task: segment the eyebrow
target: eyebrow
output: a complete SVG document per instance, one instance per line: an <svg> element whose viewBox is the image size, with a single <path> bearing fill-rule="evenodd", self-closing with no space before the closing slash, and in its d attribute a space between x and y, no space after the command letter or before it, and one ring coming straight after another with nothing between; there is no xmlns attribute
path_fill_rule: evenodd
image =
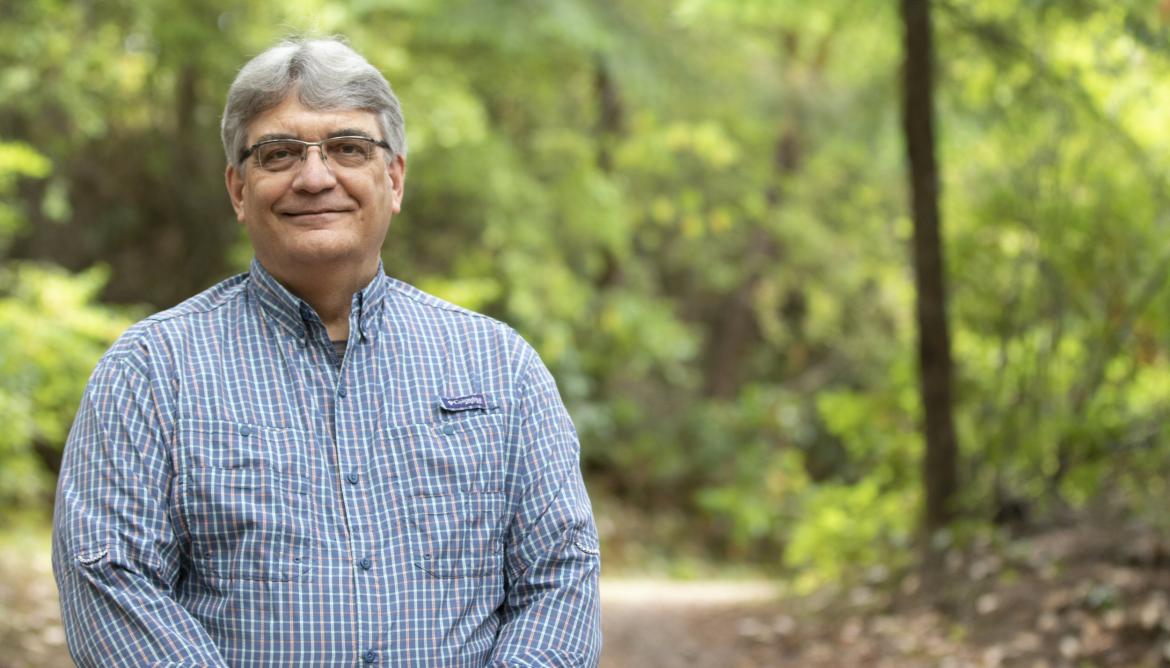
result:
<svg viewBox="0 0 1170 668"><path fill-rule="evenodd" d="M355 128L344 128L331 132L326 137L330 138L342 136L358 136L373 139L373 137L367 131Z"/></svg>
<svg viewBox="0 0 1170 668"><path fill-rule="evenodd" d="M298 139L294 135L287 133L267 133L257 138L254 144L261 143L266 141L282 139Z"/></svg>

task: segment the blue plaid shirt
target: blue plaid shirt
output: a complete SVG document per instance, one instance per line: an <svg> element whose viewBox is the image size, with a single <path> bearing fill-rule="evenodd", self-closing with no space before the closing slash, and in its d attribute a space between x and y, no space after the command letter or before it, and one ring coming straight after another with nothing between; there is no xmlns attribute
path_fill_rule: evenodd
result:
<svg viewBox="0 0 1170 668"><path fill-rule="evenodd" d="M250 274L237 276L128 330L101 360L89 383L65 450L54 517L54 564L69 647L81 666L535 666L595 666L600 650L598 537L579 467L577 437L552 378L531 347L504 324L453 306L381 273L352 298L348 350L340 360L318 316L254 262Z"/></svg>

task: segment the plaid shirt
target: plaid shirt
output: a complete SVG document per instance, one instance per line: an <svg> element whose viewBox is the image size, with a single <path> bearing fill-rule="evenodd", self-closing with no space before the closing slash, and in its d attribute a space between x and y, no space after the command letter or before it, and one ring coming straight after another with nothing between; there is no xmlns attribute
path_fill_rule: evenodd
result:
<svg viewBox="0 0 1170 668"><path fill-rule="evenodd" d="M600 652L598 537L579 467L577 437L552 378L531 347L507 326L441 301L381 273L352 298L348 352L339 360L319 317L254 262L251 270L130 328L101 360L91 378L65 449L54 517L54 564L70 651L80 666L235 665L310 666L592 666Z"/></svg>

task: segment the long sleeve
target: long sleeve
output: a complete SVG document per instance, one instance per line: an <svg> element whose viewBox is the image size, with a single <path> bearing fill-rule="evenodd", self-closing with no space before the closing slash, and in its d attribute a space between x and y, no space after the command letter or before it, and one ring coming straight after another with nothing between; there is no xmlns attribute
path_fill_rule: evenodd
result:
<svg viewBox="0 0 1170 668"><path fill-rule="evenodd" d="M508 585L506 602L499 612L502 622L489 666L496 668L597 666L601 648L599 584L600 558L597 532L579 464L579 446L576 433L549 371L533 353L523 393L519 437L526 449L523 470L527 471L525 491L509 532L505 573Z"/></svg>
<svg viewBox="0 0 1170 668"><path fill-rule="evenodd" d="M54 515L53 562L67 639L71 653L79 666L139 666L150 665L225 666L207 632L174 599L171 593L181 575L181 547L171 524L166 501L173 476L166 446L168 435L156 401L158 388L119 358L107 356L99 365L89 383L66 446L58 485Z"/></svg>

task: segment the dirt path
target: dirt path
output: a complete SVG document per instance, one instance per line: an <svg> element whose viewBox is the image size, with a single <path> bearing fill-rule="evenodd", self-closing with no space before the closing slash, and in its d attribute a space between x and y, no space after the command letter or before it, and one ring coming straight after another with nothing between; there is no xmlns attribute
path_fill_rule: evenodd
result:
<svg viewBox="0 0 1170 668"><path fill-rule="evenodd" d="M646 667L743 668L797 667L804 668L997 668L1008 665L997 655L984 655L947 636L951 628L945 619L931 613L894 615L870 614L874 601L858 600L856 607L827 599L782 599L776 585L766 581L732 583L728 582L622 581L603 582L605 645L602 668Z"/></svg>
<svg viewBox="0 0 1170 668"><path fill-rule="evenodd" d="M51 572L49 539L47 534L6 533L0 539L0 668L51 668L72 666L65 644L65 637L61 624L55 583Z"/></svg>
<svg viewBox="0 0 1170 668"><path fill-rule="evenodd" d="M603 619L605 647L601 664L603 668L670 668L690 666L698 667L739 668L776 665L773 649L750 641L752 623L741 624L756 614L767 616L778 594L775 586L767 582L682 582L663 580L607 580L602 583Z"/></svg>

